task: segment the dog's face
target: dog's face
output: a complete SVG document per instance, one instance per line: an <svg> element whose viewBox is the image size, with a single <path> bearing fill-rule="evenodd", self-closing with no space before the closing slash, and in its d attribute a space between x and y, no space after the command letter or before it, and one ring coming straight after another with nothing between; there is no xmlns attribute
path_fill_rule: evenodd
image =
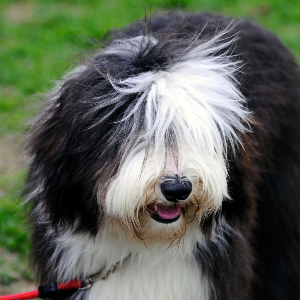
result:
<svg viewBox="0 0 300 300"><path fill-rule="evenodd" d="M115 41L69 75L53 95L48 108L37 122L32 147L36 159L40 155L31 172L39 184L34 190L46 199L49 214L54 225L84 223L89 218L96 220L91 227L108 220L123 227L130 236L141 239L145 242L158 241L181 241L189 224L199 224L204 217L218 212L224 199L229 198L227 191L227 151L233 151L248 123L248 112L243 106L244 100L237 88L236 70L238 65L225 54L213 55L225 48L217 43L225 32L204 41L178 43L176 50L170 43L140 36L133 38ZM63 213L66 203L80 206ZM227 46L233 42L228 40Z"/></svg>
<svg viewBox="0 0 300 300"><path fill-rule="evenodd" d="M248 113L242 106L244 100L235 86L233 63L229 62L227 57L215 58L203 53L208 52L214 41L209 41L182 57L167 70L149 71L119 81L108 78L118 96L137 95L135 101L119 118L119 125L127 127L126 120L132 119L131 127L139 129L131 132L126 138L130 142L124 146L119 168L104 195L102 195L102 185L98 186L98 202L104 206L107 215L122 222L123 226L145 241L160 240L179 241L184 235L189 222L199 224L203 218L218 211L224 199L229 198L227 191L227 172L226 151L238 141L238 135L244 131ZM143 39L139 37L131 40L136 50L142 48ZM147 46L154 47L158 43L152 39ZM123 45L122 52L126 47L125 41L118 41L118 46ZM211 53L216 50L210 49Z"/></svg>

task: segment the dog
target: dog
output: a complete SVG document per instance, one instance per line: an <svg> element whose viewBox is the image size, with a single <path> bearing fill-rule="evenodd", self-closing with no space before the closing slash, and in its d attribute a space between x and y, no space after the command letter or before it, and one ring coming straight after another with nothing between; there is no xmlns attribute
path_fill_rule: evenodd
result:
<svg viewBox="0 0 300 300"><path fill-rule="evenodd" d="M159 12L146 19L110 33L103 46L64 77L46 97L46 106L33 123L26 148L31 161L24 193L31 208L32 237L31 262L38 282L42 284L79 279L87 283L84 289L66 292L53 298L66 299L109 300L185 300L298 299L300 292L300 74L295 58L273 33L247 20L237 20L207 13L191 13L180 11ZM94 280L101 272L102 279Z"/></svg>

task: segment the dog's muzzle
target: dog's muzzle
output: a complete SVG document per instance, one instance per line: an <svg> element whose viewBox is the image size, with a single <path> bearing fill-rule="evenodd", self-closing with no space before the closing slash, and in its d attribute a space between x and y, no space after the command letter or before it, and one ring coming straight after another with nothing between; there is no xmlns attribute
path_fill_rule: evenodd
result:
<svg viewBox="0 0 300 300"><path fill-rule="evenodd" d="M181 217L181 211L184 215L184 207L185 206L181 205L184 200L188 199L192 191L192 184L187 177L180 177L177 175L172 176L164 177L160 184L160 188L161 192L165 199L162 203L152 205L149 211L151 216L155 221L166 224L175 222Z"/></svg>

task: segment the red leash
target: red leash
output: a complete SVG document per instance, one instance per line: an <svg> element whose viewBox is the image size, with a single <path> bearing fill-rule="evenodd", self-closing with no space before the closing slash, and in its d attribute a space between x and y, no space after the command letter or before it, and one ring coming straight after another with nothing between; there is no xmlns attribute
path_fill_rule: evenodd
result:
<svg viewBox="0 0 300 300"><path fill-rule="evenodd" d="M90 288L95 281L102 280L106 280L110 274L114 273L118 268L122 262L127 261L131 256L131 252L122 260L115 263L107 270L103 268L97 273L82 281L77 279L68 281L69 282L58 283L54 282L46 285L42 285L38 287L38 290L22 293L4 296L0 296L0 300L24 300L28 299L39 298L38 297L43 299L58 296L59 291L64 291L76 289L80 289L85 290Z"/></svg>
<svg viewBox="0 0 300 300"><path fill-rule="evenodd" d="M39 298L38 297L43 299L45 298L49 298L55 296L59 291L64 290L69 290L76 289L84 287L84 285L82 281L78 280L71 280L71 281L60 283L53 283L46 285L39 286L37 290L32 291L23 293L16 294L3 296L0 296L0 300L24 300L28 299Z"/></svg>
<svg viewBox="0 0 300 300"><path fill-rule="evenodd" d="M31 299L39 297L39 292L38 290L34 290L34 291L22 293L10 295L2 296L0 296L0 300L10 300L14 299L19 300Z"/></svg>

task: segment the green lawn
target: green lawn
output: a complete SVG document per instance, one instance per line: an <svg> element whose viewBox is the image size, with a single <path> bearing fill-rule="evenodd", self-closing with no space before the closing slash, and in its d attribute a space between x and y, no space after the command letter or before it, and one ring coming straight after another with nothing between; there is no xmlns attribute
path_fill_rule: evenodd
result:
<svg viewBox="0 0 300 300"><path fill-rule="evenodd" d="M32 96L46 91L54 85L53 81L59 78L67 70L83 49L95 49L93 41L100 40L104 33L110 29L123 26L132 21L143 17L144 13L142 2L138 0L44 0L21 1L1 0L0 5L0 251L13 251L20 263L17 267L12 265L4 267L4 262L0 258L0 283L8 283L21 278L14 276L9 276L5 268L12 268L26 278L30 277L24 270L28 252L28 231L24 222L24 209L19 203L23 200L18 198L18 193L21 188L25 173L24 169L18 169L16 162L19 152L18 147L23 139L22 134L26 127L25 122L33 113L31 106L41 100ZM271 0L267 1L255 0L242 1L238 0L144 0L149 11L154 11L160 8L184 8L192 11L201 10L217 12L236 17L245 17L253 19L278 34L284 43L293 50L300 61L300 7L299 0Z"/></svg>

